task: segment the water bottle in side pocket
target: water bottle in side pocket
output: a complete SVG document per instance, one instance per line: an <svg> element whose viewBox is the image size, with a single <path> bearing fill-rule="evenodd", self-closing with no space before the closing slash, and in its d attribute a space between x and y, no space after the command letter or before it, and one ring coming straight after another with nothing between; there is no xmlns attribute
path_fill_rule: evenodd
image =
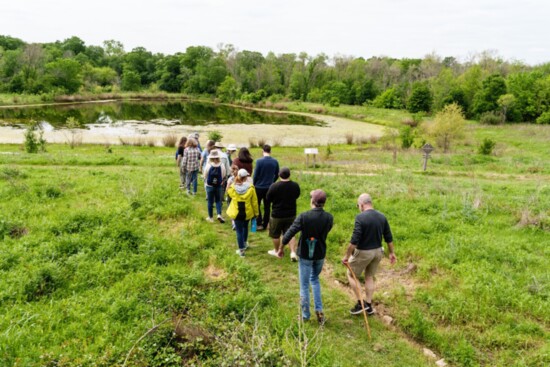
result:
<svg viewBox="0 0 550 367"><path fill-rule="evenodd" d="M257 225L256 218L252 218L251 223L251 232L253 233L257 231Z"/></svg>

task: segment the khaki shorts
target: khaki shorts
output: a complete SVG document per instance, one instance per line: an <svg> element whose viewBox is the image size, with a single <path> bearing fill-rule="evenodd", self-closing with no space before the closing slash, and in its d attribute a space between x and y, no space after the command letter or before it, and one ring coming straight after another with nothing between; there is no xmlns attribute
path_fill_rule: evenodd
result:
<svg viewBox="0 0 550 367"><path fill-rule="evenodd" d="M277 239L288 230L294 221L296 217L280 218L275 218L271 217L269 223L269 237Z"/></svg>
<svg viewBox="0 0 550 367"><path fill-rule="evenodd" d="M374 276L381 260L383 256L383 248L376 248L378 249L364 250L360 250L356 249L353 253L348 262L351 268L358 278L364 270L365 274L365 277Z"/></svg>

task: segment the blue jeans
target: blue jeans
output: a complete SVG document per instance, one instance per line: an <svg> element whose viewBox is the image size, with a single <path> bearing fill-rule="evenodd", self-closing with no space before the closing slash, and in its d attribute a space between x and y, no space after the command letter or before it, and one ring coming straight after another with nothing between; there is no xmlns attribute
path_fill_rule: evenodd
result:
<svg viewBox="0 0 550 367"><path fill-rule="evenodd" d="M249 220L240 220L234 219L235 224L235 228L239 249L244 250L246 246L246 244L248 237L248 228Z"/></svg>
<svg viewBox="0 0 550 367"><path fill-rule="evenodd" d="M186 187L187 191L190 191L191 184L193 184L193 194L194 192L196 195L197 190L197 178L198 170L194 170L196 171L188 171L186 175Z"/></svg>
<svg viewBox="0 0 550 367"><path fill-rule="evenodd" d="M218 215L221 215L222 206L221 191L222 191L221 186L216 187L210 186L206 186L207 204L208 214L211 219L213 216L213 207L214 201L216 204L216 210Z"/></svg>
<svg viewBox="0 0 550 367"><path fill-rule="evenodd" d="M310 283L313 292L315 311L323 312L323 309L319 276L323 267L324 259L318 260L309 260L300 258L299 261L300 296L300 300L302 312L302 319L310 319L310 298L309 289Z"/></svg>

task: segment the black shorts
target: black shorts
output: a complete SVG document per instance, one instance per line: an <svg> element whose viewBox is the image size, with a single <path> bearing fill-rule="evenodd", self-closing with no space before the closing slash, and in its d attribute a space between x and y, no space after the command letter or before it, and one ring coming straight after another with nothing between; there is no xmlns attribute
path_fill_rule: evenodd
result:
<svg viewBox="0 0 550 367"><path fill-rule="evenodd" d="M296 217L294 215L293 217L283 218L275 218L271 217L269 223L269 237L277 239L288 230L294 221Z"/></svg>

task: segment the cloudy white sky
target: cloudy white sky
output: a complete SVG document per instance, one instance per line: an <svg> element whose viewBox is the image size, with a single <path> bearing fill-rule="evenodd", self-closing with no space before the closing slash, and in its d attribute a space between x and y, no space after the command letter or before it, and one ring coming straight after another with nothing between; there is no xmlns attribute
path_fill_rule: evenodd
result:
<svg viewBox="0 0 550 367"><path fill-rule="evenodd" d="M550 61L550 0L270 0L86 0L0 0L0 34L13 36L29 42L48 42L65 39L74 35L84 40L86 44L101 45L104 40L114 39L122 42L127 51L140 45L151 51L169 54L184 50L188 46L205 45L216 49L219 44L232 44L239 50L282 53L287 52L315 54L363 56L422 57L430 53L467 60L472 54L486 50L496 51L502 58L534 64Z"/></svg>

